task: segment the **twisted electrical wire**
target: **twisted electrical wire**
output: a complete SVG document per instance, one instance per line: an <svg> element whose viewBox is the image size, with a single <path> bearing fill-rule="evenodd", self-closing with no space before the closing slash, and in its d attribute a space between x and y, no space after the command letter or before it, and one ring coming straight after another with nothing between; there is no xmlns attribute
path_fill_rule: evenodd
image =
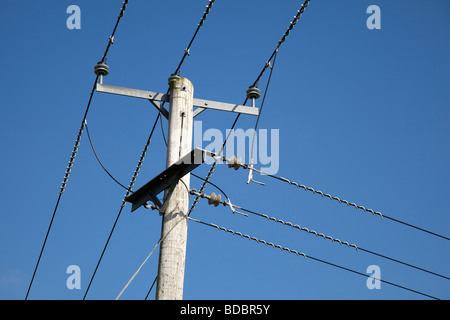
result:
<svg viewBox="0 0 450 320"><path fill-rule="evenodd" d="M65 190L78 150L88 114L99 77L99 75L97 75L94 82L88 101L78 134L75 143L62 183L57 201L55 205L51 219L44 240L31 280L26 293L25 300L27 300L42 256L56 213L58 209L61 198ZM112 33L104 53L102 57L101 62L105 62L107 58L107 54L114 40L114 36L120 21L123 16L125 10L129 0L124 0L120 13L117 19Z"/></svg>
<svg viewBox="0 0 450 320"><path fill-rule="evenodd" d="M263 175L270 177L289 184L301 189L314 193L338 202L355 208L363 211L371 213L378 216L404 225L421 231L446 240L450 240L450 238L448 237L411 224L395 218L390 217L380 212L348 201L321 191L304 185L280 176L269 174L263 171L252 168L249 164L240 164L240 166L246 169L257 171Z"/></svg>
<svg viewBox="0 0 450 320"><path fill-rule="evenodd" d="M287 37L290 33L294 26L295 26L308 5L309 5L310 0L306 0L301 6L296 15L293 21L291 21L286 31L278 42L273 52L256 79L251 86L257 86L260 79L266 70L271 64L272 59L276 56L280 47L285 41ZM205 179L200 189L200 193L203 192L217 165L217 158L211 166ZM223 144L219 154L220 156L223 151L230 135L236 124L241 114L239 113L236 117ZM190 215L195 208L199 200L198 195L194 200L189 211L188 216ZM246 104L248 100L247 97L242 105ZM265 93L267 93L267 89Z"/></svg>
<svg viewBox="0 0 450 320"><path fill-rule="evenodd" d="M210 12L215 0L208 0L208 5L206 5L206 10L203 14L202 18L200 20L199 24L197 24L197 27L187 47L184 51L184 53L174 73L174 74L178 74L180 71L181 67L184 62L185 58L190 55L190 49L200 29L203 25L205 20L206 20L207 16Z"/></svg>
<svg viewBox="0 0 450 320"><path fill-rule="evenodd" d="M247 209L233 203L233 207L243 211L268 220L286 226L314 235L317 237L321 237L334 243L339 243L340 245L344 245L349 248L353 248L357 251L365 252L403 265L437 276L445 279L450 280L450 277L410 264L394 258L389 257L385 255L375 252L336 238L318 232L291 222L282 220L274 217L251 210ZM194 188L190 190L190 195L196 195L202 198L210 199L210 196L206 195L207 194L197 192ZM225 201L218 201L225 206L231 205Z"/></svg>
<svg viewBox="0 0 450 320"><path fill-rule="evenodd" d="M287 37L290 33L301 17L307 7L308 7L310 0L306 0L301 6L296 15L292 21L289 24L286 31L278 42L274 50L269 58L258 76L254 82L252 86L257 86L258 83L260 79L266 70L270 65L271 61L273 60L277 53L280 47L285 41Z"/></svg>
<svg viewBox="0 0 450 320"><path fill-rule="evenodd" d="M333 263L311 256L299 251L287 248L280 245L250 236L237 231L216 225L217 224L208 223L195 219L188 217L188 219L197 223L214 228L221 231L244 238L273 248L277 248L283 251L299 256L329 265L334 267L360 275L367 278L367 274ZM395 283L382 279L371 276L371 278L390 285L433 299L440 300L439 298L430 295Z"/></svg>
<svg viewBox="0 0 450 320"><path fill-rule="evenodd" d="M173 74L179 74L180 72L181 67L183 64L187 56L190 56L190 49L200 29L203 25L207 17L210 12L212 7L215 0L208 0L208 5L206 5L206 10L203 14L202 18L200 20L199 24L197 24L197 27L187 47L184 51L184 53L178 65ZM167 140L165 136L163 124L162 120L162 116L160 119L161 130L162 132L162 136L166 146L168 145ZM168 95L170 91L170 87L166 90L166 95ZM163 101L161 106L164 107L165 103L165 101Z"/></svg>

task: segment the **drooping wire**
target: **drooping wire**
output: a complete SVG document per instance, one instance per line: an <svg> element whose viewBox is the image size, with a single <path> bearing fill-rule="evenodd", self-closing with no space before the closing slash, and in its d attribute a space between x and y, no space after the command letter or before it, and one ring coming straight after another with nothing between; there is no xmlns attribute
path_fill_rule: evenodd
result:
<svg viewBox="0 0 450 320"><path fill-rule="evenodd" d="M223 194L225 198L229 199L229 198L223 190L215 184L210 181L207 182L218 190ZM207 180L191 172L190 174L196 178L203 181ZM192 191L188 189L188 192Z"/></svg>
<svg viewBox="0 0 450 320"><path fill-rule="evenodd" d="M26 293L25 300L27 300L39 265L54 219L59 206L62 195L64 193L69 176L71 171L73 167L74 162L80 143L82 134L90 107L97 83L100 76L97 75L94 82L80 127L72 153L63 180L58 198L54 208L53 212L40 253L29 285ZM104 53L102 57L101 62L105 62L107 58L107 54L114 40L114 36L120 21L123 16L125 10L129 0L125 0L121 9L120 8L120 13L117 19L112 33Z"/></svg>
<svg viewBox="0 0 450 320"><path fill-rule="evenodd" d="M137 176L138 175L146 154L151 141L152 136L154 132L156 126L161 115L162 114L158 113L142 153L138 162L138 164L131 180L128 188L123 200L111 230L104 247L95 268L83 297L83 300L85 300L102 259L114 231L123 209L126 203L125 199L129 196L136 180Z"/></svg>
<svg viewBox="0 0 450 320"><path fill-rule="evenodd" d="M333 263L311 256L306 254L302 252L298 252L297 250L293 250L283 246L271 243L261 239L251 236L229 229L210 223L208 223L195 219L188 217L188 219L197 223L207 226L235 235L239 236L242 238L247 238L247 239L273 248L277 248L281 250L298 256L302 256L307 259L309 259L329 265L340 269L354 273L367 278L367 274ZM417 290L412 289L386 280L377 278L372 276L371 278L390 285L430 298L437 300L441 300L438 298L430 295Z"/></svg>
<svg viewBox="0 0 450 320"><path fill-rule="evenodd" d="M128 191L132 192L134 192L126 187L116 179L113 176L105 167L101 161L94 147L89 131L87 123L87 121L85 121L86 134L87 134L89 142L91 146L91 148L98 162L103 169L113 181L123 188Z"/></svg>

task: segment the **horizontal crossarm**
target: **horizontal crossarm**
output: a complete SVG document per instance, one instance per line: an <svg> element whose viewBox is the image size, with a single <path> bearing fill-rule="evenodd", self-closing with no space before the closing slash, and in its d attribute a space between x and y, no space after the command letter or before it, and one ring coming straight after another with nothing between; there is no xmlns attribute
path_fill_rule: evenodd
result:
<svg viewBox="0 0 450 320"><path fill-rule="evenodd" d="M155 107L162 113L164 117L168 118L168 112L158 101L169 102L170 96L167 94L143 90L134 89L102 84L98 83L96 89L99 92L114 94L150 100ZM206 109L213 109L218 110L238 113L257 116L259 113L259 109L255 107L251 107L240 105L193 98L193 105L198 107L194 112L194 117Z"/></svg>

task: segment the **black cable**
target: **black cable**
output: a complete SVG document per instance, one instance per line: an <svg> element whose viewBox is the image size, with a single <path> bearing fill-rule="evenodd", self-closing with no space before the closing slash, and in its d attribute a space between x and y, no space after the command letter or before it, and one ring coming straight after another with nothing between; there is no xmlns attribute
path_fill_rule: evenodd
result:
<svg viewBox="0 0 450 320"><path fill-rule="evenodd" d="M358 250L360 250L370 254L378 256L392 261L395 262L408 266L412 268L426 272L445 279L450 280L450 277L445 276L428 270L412 265L408 263L403 262L399 260L392 258L386 256L360 247L358 247Z"/></svg>
<svg viewBox="0 0 450 320"><path fill-rule="evenodd" d="M72 153L62 185L60 193L57 200L47 232L42 246L40 252L33 274L26 294L25 300L27 300L31 288L43 253L49 233L62 196L64 192L68 179L78 148L81 138L82 132L84 128L89 110L99 77L97 74L89 98L79 131L73 152ZM107 58L107 54L111 45L113 42L114 36L127 4L129 0L125 0L121 9L115 25L111 37L110 35L109 41L102 58L100 62L105 62Z"/></svg>
<svg viewBox="0 0 450 320"><path fill-rule="evenodd" d="M297 14L292 22L290 22L289 26L280 41L279 40L275 49L266 63L264 67L252 85L253 86L257 86L257 84L272 60L277 54L278 50L283 42L284 42L295 24L297 23L304 11L309 4L310 0L305 0L304 4L302 4L300 10L297 11ZM200 189L200 193L203 192L217 164L217 159L211 166L210 170ZM235 119L233 124L225 140L219 153L219 157L224 149L229 137L241 114L239 113ZM199 198L196 197L189 211L188 216L192 212L195 207L197 203ZM246 98L243 104L244 105L246 104L248 99Z"/></svg>
<svg viewBox="0 0 450 320"><path fill-rule="evenodd" d="M95 89L99 76L97 75L94 82L93 88L92 88L88 102L79 131L72 154L70 158L64 178L62 183L61 190L54 208L53 212L46 234L37 262L35 266L31 280L26 293L25 300L27 300L38 268L45 247L56 213L58 209L61 198L65 190L69 175L73 166L74 160L77 153L81 138L88 112L89 111Z"/></svg>
<svg viewBox="0 0 450 320"><path fill-rule="evenodd" d="M208 0L209 4L206 7L206 11L204 12L199 24L198 24L196 29L187 47L184 51L184 53L174 73L174 74L178 74L182 65L184 62L185 58L189 55L190 55L190 48L200 29L204 22L212 7L215 0Z"/></svg>
<svg viewBox="0 0 450 320"><path fill-rule="evenodd" d="M25 300L27 300L31 287L33 283L36 272L40 262L45 245L54 219L62 194L63 193L60 193L57 200L52 216L43 244L41 248L39 256L33 273L28 289L26 295Z"/></svg>
<svg viewBox="0 0 450 320"><path fill-rule="evenodd" d="M252 86L257 86L257 84L269 65L269 64L276 55L280 46L286 39L286 38L290 33L294 26L298 21L305 10L308 7L310 0L305 0L305 1L301 6L301 8L297 11L297 15L295 16L293 21L291 22L290 23L286 31L283 35L280 41L278 41L277 45L260 73L254 82Z"/></svg>
<svg viewBox="0 0 450 320"><path fill-rule="evenodd" d="M97 153L94 147L89 131L88 127L87 122L85 122L85 126L87 135L91 146L91 148L98 162L103 169L113 181L114 181L120 186L126 190L130 192L134 192L133 191L129 189L122 184L116 179L112 176L112 175L105 167L99 158Z"/></svg>
<svg viewBox="0 0 450 320"><path fill-rule="evenodd" d="M148 292L147 293L147 294L144 300L147 300L148 297L153 288L155 283L156 283L157 279L157 276L156 276Z"/></svg>
<svg viewBox="0 0 450 320"><path fill-rule="evenodd" d="M208 182L208 183L217 189L223 194L225 198L229 199L229 198L223 190L215 184L209 181ZM200 180L205 181L207 180L191 172L190 174ZM188 191L189 193L189 190Z"/></svg>
<svg viewBox="0 0 450 320"><path fill-rule="evenodd" d="M262 112L264 105L264 104L268 90L270 83L273 71L275 65L276 59L277 54L276 53L273 59L273 62L266 86L258 115L256 121L254 129L254 132L252 140L251 151L251 165L253 165L253 157L254 143L256 135L256 132L259 122Z"/></svg>
<svg viewBox="0 0 450 320"><path fill-rule="evenodd" d="M110 240L118 221L122 211L125 205L125 201L124 199L115 220L112 228L106 242L99 259L90 280L82 300L85 300L97 271ZM128 196L134 184L137 174L142 163L144 157L147 151L148 146L150 145L152 136L159 119L160 113L158 114L151 130L150 134L148 138L142 154L139 161L138 166L134 174L130 184L129 188L125 188L128 190L125 198Z"/></svg>
<svg viewBox="0 0 450 320"><path fill-rule="evenodd" d="M383 215L383 217L390 220L407 226L427 233L444 239L446 240L450 240L450 238L436 233L411 224L405 222L385 215Z"/></svg>
<svg viewBox="0 0 450 320"><path fill-rule="evenodd" d="M421 231L446 240L450 240L450 238L425 229L397 219L388 216L379 212L375 212L374 210L365 208L366 207L356 205L355 203L350 203L346 200L342 200L337 197L334 197L329 194L326 194L321 191L317 190L313 188L298 184L297 182L291 181L285 178L264 172L260 170L255 170L264 175L289 184L305 190L306 191L310 191L323 197L326 197L332 200L336 200L340 203L355 207L356 209L360 209L366 212L371 212L372 214L376 214L382 218L386 218L387 219L404 225ZM241 166L246 169L250 169L250 166L247 164Z"/></svg>
<svg viewBox="0 0 450 320"><path fill-rule="evenodd" d="M413 268L433 275L449 280L450 280L450 277L445 276L425 269L393 258L389 257L361 247L357 246L354 247L359 251L362 251L394 262ZM263 214L235 205L237 207L241 210L252 214L261 217L265 218L270 221L281 222L281 220L273 218L271 218L267 215ZM283 225L287 225L293 227L292 223L283 221L282 223Z"/></svg>
<svg viewBox="0 0 450 320"><path fill-rule="evenodd" d="M367 278L367 274L365 274L361 272L339 265L307 255L307 258L326 264L332 266L360 275L366 278ZM386 280L375 278L373 278L379 281L399 288L412 292L431 298L435 300L441 300L438 298L430 295L419 291L415 290L409 288Z"/></svg>
<svg viewBox="0 0 450 320"><path fill-rule="evenodd" d="M297 254L297 256L302 256L308 259L314 260L331 266L363 276L367 279L367 274L333 263L302 253L298 253L297 251L282 247L278 245L261 240L232 230L209 223L204 222L196 219L188 218L192 221L220 230L224 231L231 234L240 236L242 238L246 238L250 240L256 241L257 243L261 243L274 248L278 248L283 251L287 251L291 253ZM438 298L430 295L392 282L385 280L372 277L376 280L402 289L422 295L436 300L441 300Z"/></svg>
<svg viewBox="0 0 450 320"><path fill-rule="evenodd" d="M185 58L189 55L190 55L190 48L194 41L198 33L206 18L210 11L215 0L207 0L209 1L209 3L206 7L206 11L204 12L199 24L198 24L196 29L187 47L184 51L184 53L174 73L172 74L179 74L181 67L184 62ZM167 148L168 145L165 135L161 116L160 122L163 139ZM166 95L168 95L170 91L170 86L166 92ZM165 101L162 103L162 107L164 107Z"/></svg>
<svg viewBox="0 0 450 320"><path fill-rule="evenodd" d="M105 62L107 58L107 54L110 48L111 44L113 44L114 38L114 36L120 21L123 16L124 12L129 1L130 0L125 0L121 9L120 10L119 16L117 18L116 23L113 29L113 31L110 37L109 36L109 41L104 53L104 54L100 62Z"/></svg>

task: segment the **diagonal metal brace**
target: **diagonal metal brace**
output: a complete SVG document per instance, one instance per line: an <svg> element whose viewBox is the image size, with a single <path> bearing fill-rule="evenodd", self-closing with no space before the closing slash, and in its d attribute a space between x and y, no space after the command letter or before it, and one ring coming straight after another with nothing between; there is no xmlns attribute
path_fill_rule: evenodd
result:
<svg viewBox="0 0 450 320"><path fill-rule="evenodd" d="M153 201L156 206L161 209L163 206L160 201L155 199L158 194L172 185L177 183L179 179L196 168L204 162L207 155L213 155L209 151L198 148L196 148L184 156L154 178L125 199L125 201L132 203L132 207L131 211L133 212L148 201Z"/></svg>

